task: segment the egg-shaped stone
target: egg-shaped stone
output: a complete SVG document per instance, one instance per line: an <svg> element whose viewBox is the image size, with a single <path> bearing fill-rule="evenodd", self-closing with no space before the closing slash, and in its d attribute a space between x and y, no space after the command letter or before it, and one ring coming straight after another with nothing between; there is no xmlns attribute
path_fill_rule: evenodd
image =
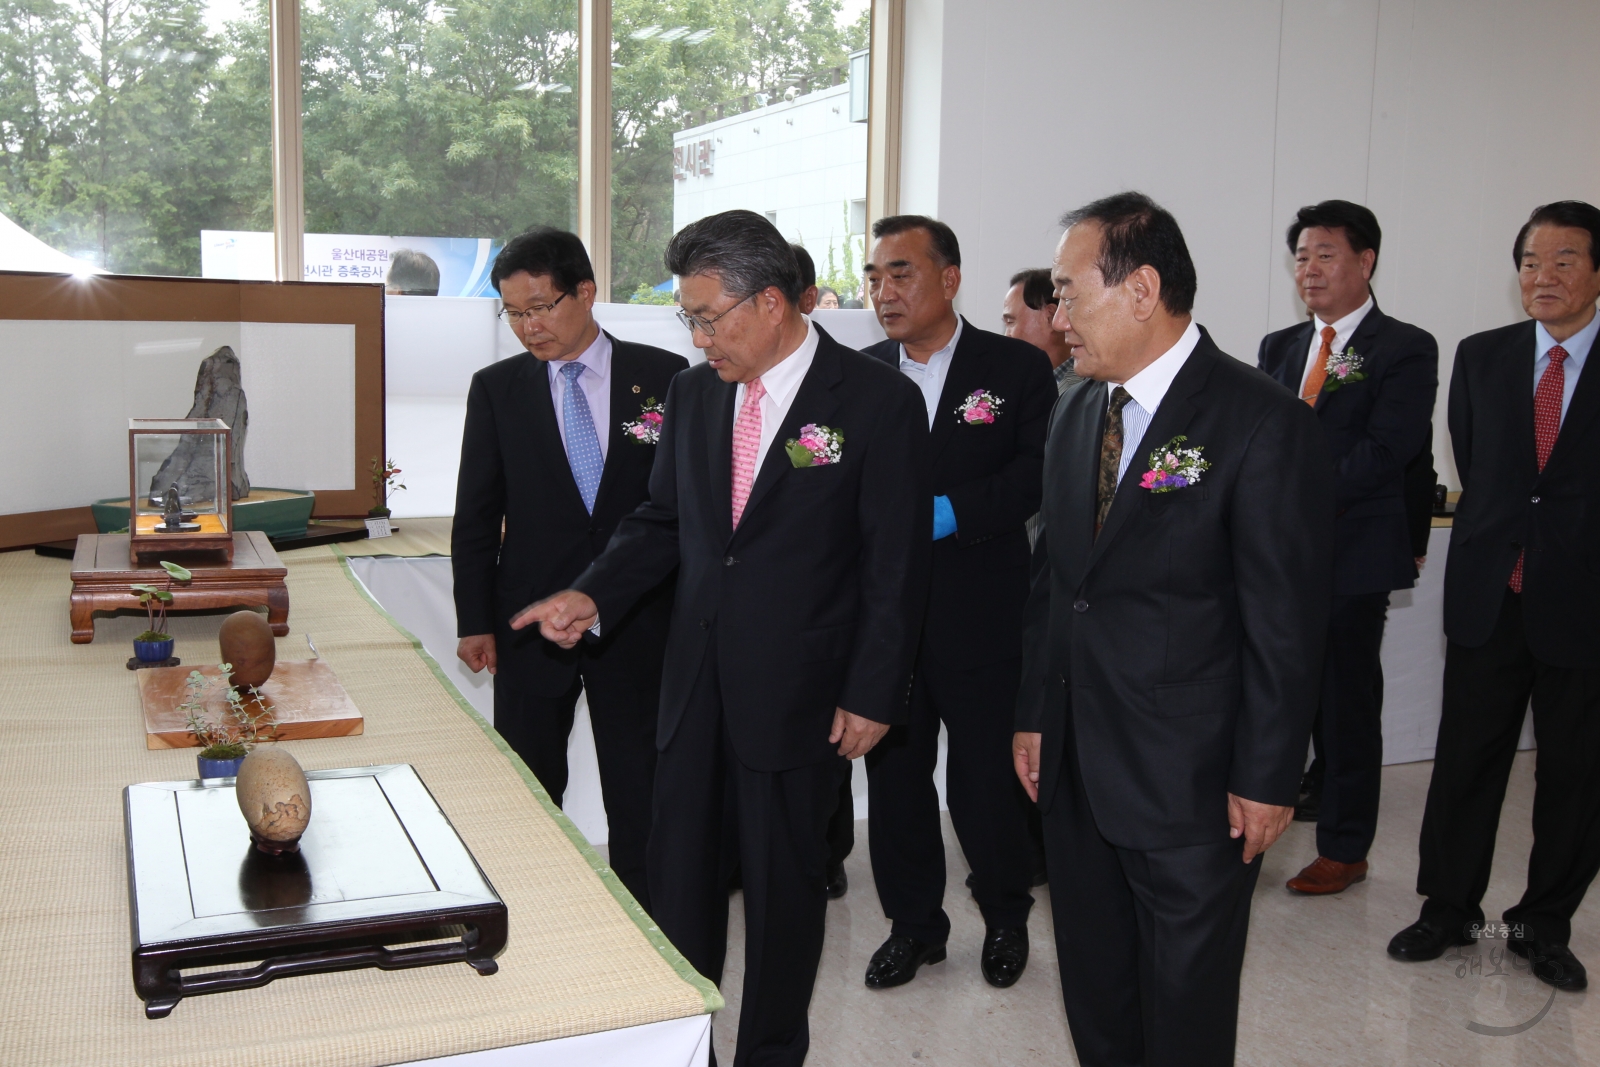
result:
<svg viewBox="0 0 1600 1067"><path fill-rule="evenodd" d="M297 760L285 749L275 745L255 747L240 766L236 782L236 799L258 849L269 853L295 851L311 817L311 796L306 777Z"/></svg>
<svg viewBox="0 0 1600 1067"><path fill-rule="evenodd" d="M276 644L269 624L263 615L251 610L241 610L230 615L222 624L219 633L221 661L233 665L232 683L238 687L260 686L268 680L275 666Z"/></svg>

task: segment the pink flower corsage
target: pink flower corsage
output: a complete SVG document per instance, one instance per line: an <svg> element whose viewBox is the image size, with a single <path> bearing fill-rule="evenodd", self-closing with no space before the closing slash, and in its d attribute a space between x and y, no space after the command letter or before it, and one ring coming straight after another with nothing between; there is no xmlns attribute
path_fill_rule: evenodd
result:
<svg viewBox="0 0 1600 1067"><path fill-rule="evenodd" d="M1325 364L1326 376L1322 389L1323 392L1333 392L1345 385L1364 380L1367 376L1361 371L1365 361L1350 345L1344 353L1332 353Z"/></svg>
<svg viewBox="0 0 1600 1067"><path fill-rule="evenodd" d="M1003 399L982 388L974 391L966 397L955 412L964 423L973 425L994 424L1004 402Z"/></svg>
<svg viewBox="0 0 1600 1067"><path fill-rule="evenodd" d="M798 438L790 438L786 443L786 451L793 466L799 468L835 464L842 458L843 431L816 424L807 424L801 427Z"/></svg>
<svg viewBox="0 0 1600 1067"><path fill-rule="evenodd" d="M622 428L629 437L642 444L653 445L658 444L664 419L664 405L656 401L653 396L645 400L638 418L622 424Z"/></svg>
<svg viewBox="0 0 1600 1067"><path fill-rule="evenodd" d="M1198 483L1203 472L1210 467L1210 463L1202 458L1203 447L1179 448L1188 438L1179 434L1149 456L1150 468L1141 478L1141 488L1157 493L1186 488Z"/></svg>

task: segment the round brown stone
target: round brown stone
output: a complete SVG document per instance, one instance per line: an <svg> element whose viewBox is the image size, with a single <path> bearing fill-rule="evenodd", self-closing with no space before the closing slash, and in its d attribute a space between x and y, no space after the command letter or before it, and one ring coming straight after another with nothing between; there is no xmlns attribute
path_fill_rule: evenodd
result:
<svg viewBox="0 0 1600 1067"><path fill-rule="evenodd" d="M260 686L268 680L275 666L276 645L270 626L263 615L251 610L241 610L229 616L220 627L219 640L222 662L233 665L232 683L238 687Z"/></svg>
<svg viewBox="0 0 1600 1067"><path fill-rule="evenodd" d="M279 745L255 747L240 766L236 782L236 799L258 848L266 852L293 851L307 826L311 815L311 794L303 771L295 758Z"/></svg>

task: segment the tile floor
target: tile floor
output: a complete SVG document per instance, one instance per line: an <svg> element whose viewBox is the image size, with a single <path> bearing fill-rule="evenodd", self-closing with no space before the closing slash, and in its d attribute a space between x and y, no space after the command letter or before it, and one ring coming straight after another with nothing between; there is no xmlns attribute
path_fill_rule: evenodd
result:
<svg viewBox="0 0 1600 1067"><path fill-rule="evenodd" d="M1383 949L1391 935L1416 917L1416 840L1432 763L1387 767L1383 813L1369 879L1336 897L1312 899L1290 895L1282 883L1314 856L1313 826L1296 823L1268 855L1255 900L1240 1011L1238 1064L1254 1067L1361 1065L1587 1067L1600 1061L1600 994L1557 994L1540 1021L1515 1036L1484 1036L1467 1025L1510 1028L1531 1020L1549 1003L1551 990L1515 968L1501 941L1463 950L1471 959L1408 965L1389 960ZM949 879L946 902L953 924L948 961L923 970L913 983L893 990L871 992L861 983L867 960L889 930L873 891L863 822L857 824L857 848L847 862L851 892L830 906L827 939L811 1011L811 1067L1076 1065L1061 1005L1053 922L1046 891L1036 890L1030 967L1016 987L998 991L984 983L977 964L982 918L961 884L967 869L946 820ZM1530 832L1534 754L1519 754L1503 814L1486 912L1494 919L1521 896ZM742 970L743 920L735 898L724 992L728 1005L714 1023L718 1061L732 1064ZM1600 902L1592 892L1576 919L1572 950L1600 978ZM1094 979L1093 931L1087 930L1070 964L1076 974Z"/></svg>

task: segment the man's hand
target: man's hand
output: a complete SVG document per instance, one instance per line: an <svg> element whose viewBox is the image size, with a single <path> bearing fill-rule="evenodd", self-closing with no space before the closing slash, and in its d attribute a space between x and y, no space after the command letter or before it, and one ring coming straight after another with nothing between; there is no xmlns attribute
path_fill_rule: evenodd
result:
<svg viewBox="0 0 1600 1067"><path fill-rule="evenodd" d="M540 632L543 637L567 649L574 647L598 620L598 608L592 598L576 590L569 589L537 602L516 615L511 622L511 628L520 630L536 622L540 624Z"/></svg>
<svg viewBox="0 0 1600 1067"><path fill-rule="evenodd" d="M1248 864L1258 855L1263 853L1280 837L1291 821L1295 809L1291 806L1270 805L1242 798L1232 793L1228 795L1228 814L1231 838L1244 838L1243 862Z"/></svg>
<svg viewBox="0 0 1600 1067"><path fill-rule="evenodd" d="M864 755L879 743L888 731L890 726L851 713L841 708L837 708L828 742L839 744L838 753L852 760Z"/></svg>
<svg viewBox="0 0 1600 1067"><path fill-rule="evenodd" d="M1424 566L1426 561L1427 556L1414 557L1414 561L1417 571L1420 573Z"/></svg>
<svg viewBox="0 0 1600 1067"><path fill-rule="evenodd" d="M1040 755L1042 736L1039 732L1018 732L1014 734L1013 749L1014 769L1023 787L1031 800L1038 803L1038 784L1040 773Z"/></svg>
<svg viewBox="0 0 1600 1067"><path fill-rule="evenodd" d="M493 634L465 636L458 641L457 657L474 673L478 673L486 667L492 676L497 670L497 659L495 638Z"/></svg>

